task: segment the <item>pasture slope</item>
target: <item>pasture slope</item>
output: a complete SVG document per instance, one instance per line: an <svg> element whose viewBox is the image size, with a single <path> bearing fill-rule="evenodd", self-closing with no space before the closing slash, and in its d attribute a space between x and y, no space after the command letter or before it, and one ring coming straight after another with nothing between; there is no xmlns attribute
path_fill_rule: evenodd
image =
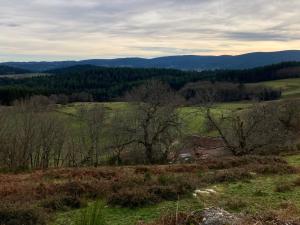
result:
<svg viewBox="0 0 300 225"><path fill-rule="evenodd" d="M300 78L293 78L289 79L277 80L264 82L258 83L269 87L270 87L283 90L282 91L282 97L285 98L296 98L300 97Z"/></svg>

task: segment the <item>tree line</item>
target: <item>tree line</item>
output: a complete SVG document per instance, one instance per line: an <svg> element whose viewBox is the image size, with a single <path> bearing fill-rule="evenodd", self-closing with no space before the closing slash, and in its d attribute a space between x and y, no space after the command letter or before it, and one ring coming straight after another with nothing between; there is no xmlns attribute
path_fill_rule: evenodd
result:
<svg viewBox="0 0 300 225"><path fill-rule="evenodd" d="M221 82L199 81L201 82L190 83L183 87L180 91L181 95L188 101L192 104L197 104L202 99L203 95L213 94L216 102L230 102L248 100L252 100L254 99L260 101L264 101L275 100L280 98L282 93L280 89L275 89L267 87L261 85L243 84L225 82Z"/></svg>
<svg viewBox="0 0 300 225"><path fill-rule="evenodd" d="M241 84L295 77L299 77L300 63L294 62L284 63L252 69L244 70L226 70L204 71L200 72L192 71L184 71L169 69L156 69L120 68L107 68L85 65L48 71L49 76L44 76L18 79L0 78L0 101L3 104L9 104L18 99L29 97L35 95L42 95L49 96L53 94L70 96L73 94L86 93L91 96L96 101L110 101L120 97L133 88L149 80L160 80L168 84L175 90L179 90L187 84L199 81L228 82Z"/></svg>
<svg viewBox="0 0 300 225"><path fill-rule="evenodd" d="M0 167L8 170L45 169L50 167L71 166L97 166L105 163L116 164L127 163L125 164L139 163L150 164L166 162L175 140L179 139L181 122L176 109L180 101L174 91L163 83L150 82L145 86L141 86L127 93L126 98L130 103L127 109L110 111L101 104L85 105L78 108L76 113L69 118L57 112L57 105L53 105L50 98L43 96L35 96L29 99L15 102L13 107L2 107L0 113ZM149 95L149 90L157 90Z"/></svg>
<svg viewBox="0 0 300 225"><path fill-rule="evenodd" d="M0 65L0 76L3 75L7 75L22 74L30 73L30 71L23 69L12 67L4 65Z"/></svg>

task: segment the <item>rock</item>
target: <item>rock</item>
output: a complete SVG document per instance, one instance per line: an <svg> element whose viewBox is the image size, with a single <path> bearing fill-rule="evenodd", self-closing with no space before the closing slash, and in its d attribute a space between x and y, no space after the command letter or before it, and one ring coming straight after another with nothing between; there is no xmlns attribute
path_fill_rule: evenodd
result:
<svg viewBox="0 0 300 225"><path fill-rule="evenodd" d="M206 191L212 194L217 194L217 193L215 190L211 189L207 189L204 191Z"/></svg>
<svg viewBox="0 0 300 225"><path fill-rule="evenodd" d="M202 190L198 189L194 191L193 195L195 198L199 198L204 197L214 196L218 194L217 191L216 191L213 189L206 189Z"/></svg>
<svg viewBox="0 0 300 225"><path fill-rule="evenodd" d="M239 218L232 214L222 209L218 208L208 208L210 209L205 209L205 210L201 212L202 222L200 225L237 225L239 222Z"/></svg>
<svg viewBox="0 0 300 225"><path fill-rule="evenodd" d="M195 193L195 194L200 195L208 195L211 193L209 191L203 190L205 191L200 190L196 190Z"/></svg>

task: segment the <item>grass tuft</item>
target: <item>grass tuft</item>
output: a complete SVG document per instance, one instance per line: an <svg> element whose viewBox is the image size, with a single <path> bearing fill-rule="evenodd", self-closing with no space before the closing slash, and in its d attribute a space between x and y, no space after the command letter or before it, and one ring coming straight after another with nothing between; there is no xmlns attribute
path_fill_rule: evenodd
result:
<svg viewBox="0 0 300 225"><path fill-rule="evenodd" d="M107 225L103 212L104 206L102 203L98 202L94 204L94 205L83 210L81 212L78 216L77 221L76 219L75 225Z"/></svg>

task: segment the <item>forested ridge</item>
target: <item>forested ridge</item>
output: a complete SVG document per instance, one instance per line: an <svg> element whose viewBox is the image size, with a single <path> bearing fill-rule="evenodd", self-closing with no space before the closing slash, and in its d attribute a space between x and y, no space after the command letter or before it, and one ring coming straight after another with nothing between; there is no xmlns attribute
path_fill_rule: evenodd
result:
<svg viewBox="0 0 300 225"><path fill-rule="evenodd" d="M21 74L30 73L30 71L28 70L17 68L9 66L4 65L0 65L0 76L3 75L8 75Z"/></svg>
<svg viewBox="0 0 300 225"><path fill-rule="evenodd" d="M242 70L220 70L196 72L197 71L184 71L172 69L152 69L130 68L111 68L83 65L60 69L55 70L45 71L50 76L43 76L18 79L0 78L0 101L5 104L9 104L13 100L39 94L43 95L60 94L70 95L76 93L86 93L92 96L94 100L101 101L105 101L120 97L127 91L149 79L158 79L167 83L176 90L181 89L185 84L205 80L215 82L217 81L239 83L253 83L263 81L300 77L300 62L289 62L252 69Z"/></svg>
<svg viewBox="0 0 300 225"><path fill-rule="evenodd" d="M142 68L170 68L182 70L195 70L199 71L221 69L249 69L283 62L300 61L300 50L286 50L288 51L266 52L253 52L240 55L224 55L216 56L194 55L182 55L168 56L153 58L141 58L135 57L107 59L91 59L76 61L55 61L49 62L45 61L39 62L11 62L3 63L3 65L11 66L37 72L53 69L64 68L79 65L90 65L108 67L119 67Z"/></svg>

